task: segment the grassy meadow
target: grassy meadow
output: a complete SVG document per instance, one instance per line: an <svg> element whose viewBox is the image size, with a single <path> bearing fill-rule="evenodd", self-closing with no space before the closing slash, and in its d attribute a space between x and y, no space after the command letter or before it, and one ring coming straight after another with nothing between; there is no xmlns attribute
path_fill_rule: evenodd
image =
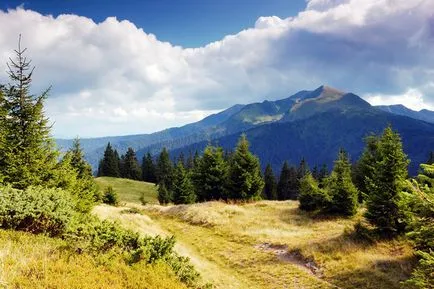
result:
<svg viewBox="0 0 434 289"><path fill-rule="evenodd" d="M127 205L135 209L129 211L124 207L97 206L93 212L103 218L117 220L126 227L147 234L175 235L177 239L176 249L180 254L190 257L192 262L205 280L213 284L217 288L373 288L402 288L400 282L407 279L414 265L413 251L407 241L401 240L365 243L356 240L351 234L354 225L361 217L361 213L352 219L338 218L314 218L298 210L298 202L261 201L256 203L238 204L229 204L218 202L212 202L190 205L166 206L152 205L142 206L137 203Z"/></svg>
<svg viewBox="0 0 434 289"><path fill-rule="evenodd" d="M143 193L144 195L144 200L151 204L158 204L157 195L157 190L155 184L121 178L107 177L99 177L95 179L101 193L107 186L112 186L114 190L118 193L121 202L134 203L141 204L140 198Z"/></svg>

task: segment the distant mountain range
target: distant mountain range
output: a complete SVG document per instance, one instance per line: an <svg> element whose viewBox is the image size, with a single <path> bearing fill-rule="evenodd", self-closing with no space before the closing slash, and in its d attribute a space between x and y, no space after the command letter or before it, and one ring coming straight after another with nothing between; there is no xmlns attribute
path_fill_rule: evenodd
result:
<svg viewBox="0 0 434 289"><path fill-rule="evenodd" d="M163 147L167 147L174 157L181 153L187 154L196 150L201 151L209 142L220 145L227 149L232 149L241 133L245 132L251 144L252 151L260 157L263 166L270 162L277 173L284 159L296 165L303 156L311 166L326 163L330 168L340 147L346 148L354 160L358 158L364 146L363 138L372 133L379 133L390 123L402 136L404 143L404 149L411 159L410 172L415 173L420 163L426 161L429 151L434 149L434 112L426 110L415 112L403 106L384 106L374 107L353 93L346 93L327 86L322 86L312 91L301 91L285 99L244 105L236 105L216 114L207 117L200 121L177 128L172 128L151 134L85 139L81 140L86 157L95 169L108 141L122 153L129 147L135 148L139 158L148 151L156 155ZM60 140L56 141L61 148L68 148L73 140Z"/></svg>

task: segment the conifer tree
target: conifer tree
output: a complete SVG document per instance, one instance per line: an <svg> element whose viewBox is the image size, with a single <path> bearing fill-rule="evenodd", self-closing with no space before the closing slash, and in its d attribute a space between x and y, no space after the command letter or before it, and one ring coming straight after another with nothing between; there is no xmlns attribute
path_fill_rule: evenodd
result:
<svg viewBox="0 0 434 289"><path fill-rule="evenodd" d="M172 200L172 196L170 192L166 187L164 182L160 182L162 183L158 184L158 199L160 204L165 205L171 202Z"/></svg>
<svg viewBox="0 0 434 289"><path fill-rule="evenodd" d="M358 198L358 192L351 179L351 165L347 153L342 149L340 149L338 156L334 164L333 170L327 182L327 186L328 194L331 198L328 210L330 212L347 216L352 216L357 212Z"/></svg>
<svg viewBox="0 0 434 289"><path fill-rule="evenodd" d="M176 163L181 162L185 169L186 164L185 157L185 156L183 152L181 152L178 156Z"/></svg>
<svg viewBox="0 0 434 289"><path fill-rule="evenodd" d="M228 187L231 198L236 199L255 199L260 197L264 184L261 174L260 166L258 158L253 155L249 150L249 144L244 133L240 138L235 151L231 159L228 177Z"/></svg>
<svg viewBox="0 0 434 289"><path fill-rule="evenodd" d="M318 181L320 184L321 186L321 182L329 175L329 173L328 169L327 164L323 164L320 169L319 172L318 177Z"/></svg>
<svg viewBox="0 0 434 289"><path fill-rule="evenodd" d="M166 148L163 148L157 160L156 168L156 172L157 182L159 185L164 184L164 188L170 192L172 188L172 180L173 166L168 152Z"/></svg>
<svg viewBox="0 0 434 289"><path fill-rule="evenodd" d="M427 160L426 164L430 165L433 164L434 164L434 151L431 151L429 154L428 160Z"/></svg>
<svg viewBox="0 0 434 289"><path fill-rule="evenodd" d="M265 199L272 200L276 200L277 198L277 187L276 178L273 172L272 168L270 164L267 164L264 174L264 181L263 198Z"/></svg>
<svg viewBox="0 0 434 289"><path fill-rule="evenodd" d="M205 149L202 158L198 159L198 163L194 169L194 173L193 178L198 201L203 202L201 201L217 200L222 199L226 200L228 198L225 186L227 182L227 165L223 157L223 151L221 147L217 148L209 145Z"/></svg>
<svg viewBox="0 0 434 289"><path fill-rule="evenodd" d="M309 211L313 211L320 210L324 209L330 201L330 199L326 192L318 186L318 182L314 179L310 172L307 172L304 177L300 181L300 193L298 197L299 198L300 206L299 204L301 210Z"/></svg>
<svg viewBox="0 0 434 289"><path fill-rule="evenodd" d="M196 196L194 191L194 187L191 180L190 174L184 167L181 160L180 160L174 170L173 177L173 188L172 186L173 202L176 204L190 204L195 202Z"/></svg>
<svg viewBox="0 0 434 289"><path fill-rule="evenodd" d="M111 142L109 142L106 147L103 158L101 164L101 176L118 177L120 177L119 162L119 158L116 151L114 151L110 143Z"/></svg>
<svg viewBox="0 0 434 289"><path fill-rule="evenodd" d="M365 215L368 221L375 226L380 234L391 237L403 232L405 228L407 220L406 221L405 207L402 201L402 193L407 175L408 175L407 168L409 161L403 151L400 137L389 125L384 131L378 142L375 154L375 158L370 165L375 173L371 176L366 177L369 194L367 200L367 210Z"/></svg>
<svg viewBox="0 0 434 289"><path fill-rule="evenodd" d="M8 71L10 83L1 87L2 95L0 111L4 114L2 118L2 133L3 149L0 158L2 163L0 175L4 176L4 182L11 184L13 187L22 189L32 185L42 185L50 178L52 171L56 165L58 153L54 148L54 143L50 136L50 125L48 119L44 116L43 106L48 94L49 89L45 90L41 95L31 95L30 90L34 68L25 55L26 49L21 49L21 36L16 50L15 51L15 58L10 60L8 64Z"/></svg>
<svg viewBox="0 0 434 289"><path fill-rule="evenodd" d="M126 178L136 180L140 180L142 176L142 173L141 168L136 157L136 154L134 150L130 147L129 147L123 159L123 167L122 165L123 177Z"/></svg>
<svg viewBox="0 0 434 289"><path fill-rule="evenodd" d="M156 181L156 170L154 162L151 155L149 151L148 151L146 155L143 156L142 165L142 177L143 181L148 182L155 183Z"/></svg>
<svg viewBox="0 0 434 289"><path fill-rule="evenodd" d="M189 151L189 153L186 163L186 167L188 170L192 170L194 167L194 159L191 151Z"/></svg>
<svg viewBox="0 0 434 289"><path fill-rule="evenodd" d="M277 186L277 198L280 200L297 199L298 192L299 188L299 181L297 175L297 170L292 166L288 165L287 161L285 161L282 167L279 179Z"/></svg>

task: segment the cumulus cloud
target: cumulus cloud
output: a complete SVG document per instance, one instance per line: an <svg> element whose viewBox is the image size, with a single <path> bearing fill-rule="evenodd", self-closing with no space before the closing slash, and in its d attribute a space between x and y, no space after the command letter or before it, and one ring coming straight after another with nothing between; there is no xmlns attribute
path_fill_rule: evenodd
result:
<svg viewBox="0 0 434 289"><path fill-rule="evenodd" d="M309 0L305 9L296 16L283 19L275 16L259 18L253 27L202 47L185 49L160 40L154 35L146 32L127 21L120 21L111 17L100 23L75 15L62 15L54 17L21 8L0 12L0 27L9 27L0 33L0 58L6 60L14 49L18 34L22 33L24 45L29 48L29 55L36 67L33 90L38 91L49 85L54 85L45 110L54 122L56 136L99 136L150 132L198 120L206 115L228 107L234 104L282 98L302 89L314 88L324 83L348 91L352 91L377 104L400 102L415 108L432 108L434 104L434 90L432 84L434 77L434 2L430 0ZM2 63L0 68L4 71L6 67ZM0 81L7 81L2 74Z"/></svg>

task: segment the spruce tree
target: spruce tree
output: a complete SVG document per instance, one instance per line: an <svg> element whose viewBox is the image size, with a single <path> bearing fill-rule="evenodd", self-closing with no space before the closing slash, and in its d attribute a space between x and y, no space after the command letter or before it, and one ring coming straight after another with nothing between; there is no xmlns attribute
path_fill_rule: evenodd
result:
<svg viewBox="0 0 434 289"><path fill-rule="evenodd" d="M143 156L142 165L142 180L146 182L156 183L156 170L154 162L152 157L149 151L148 151L146 155Z"/></svg>
<svg viewBox="0 0 434 289"><path fill-rule="evenodd" d="M158 184L158 199L160 204L165 205L171 202L172 200L172 196L170 192L166 187L164 182L160 182L162 183Z"/></svg>
<svg viewBox="0 0 434 289"><path fill-rule="evenodd" d="M228 177L228 187L231 198L236 199L241 199L246 200L259 198L263 188L264 184L261 174L260 166L258 158L253 155L249 150L249 144L244 133L240 138L235 151L231 158Z"/></svg>
<svg viewBox="0 0 434 289"><path fill-rule="evenodd" d="M329 196L327 194L323 189L319 188L318 183L313 177L310 172L307 172L304 177L300 181L300 193L298 197L300 202L299 206L301 210L310 211L322 210L329 204L330 200Z"/></svg>
<svg viewBox="0 0 434 289"><path fill-rule="evenodd" d="M164 188L170 192L172 188L172 180L173 166L168 152L166 148L163 148L157 160L156 168L156 172L157 182L159 185L164 184Z"/></svg>
<svg viewBox="0 0 434 289"><path fill-rule="evenodd" d="M179 160L177 165L174 170L173 175L172 197L174 204L190 204L195 202L196 196L194 191L194 187L192 183L189 171L186 170L181 160Z"/></svg>
<svg viewBox="0 0 434 289"><path fill-rule="evenodd" d="M101 164L101 176L118 177L120 177L119 164L119 158L117 154L113 149L110 143L111 142L109 142L106 147L103 158Z"/></svg>
<svg viewBox="0 0 434 289"><path fill-rule="evenodd" d="M264 181L263 198L265 199L272 200L276 200L277 198L277 187L276 178L273 172L272 168L270 164L267 164L264 174Z"/></svg>
<svg viewBox="0 0 434 289"><path fill-rule="evenodd" d="M402 201L402 191L404 187L405 180L408 174L407 169L409 162L403 150L400 136L388 126L384 131L378 142L375 154L375 158L370 165L375 173L371 176L366 177L367 189L369 193L367 199L367 210L365 215L368 221L377 228L378 232L385 236L393 236L403 232L406 225L406 221L405 208Z"/></svg>
<svg viewBox="0 0 434 289"><path fill-rule="evenodd" d="M358 193L357 189L353 183L351 177L351 165L347 153L342 149L340 149L337 159L334 163L334 167L327 183L328 194L331 198L330 203L329 212L348 216L352 216L357 212L358 198Z"/></svg>
<svg viewBox="0 0 434 289"><path fill-rule="evenodd" d="M320 169L319 172L318 177L318 181L320 184L321 187L321 183L329 174L329 173L328 169L327 164L323 164Z"/></svg>
<svg viewBox="0 0 434 289"><path fill-rule="evenodd" d="M141 168L136 157L136 154L134 150L130 147L129 147L124 157L123 162L122 170L123 172L123 177L126 178L136 180L140 180L142 176L142 173Z"/></svg>
<svg viewBox="0 0 434 289"><path fill-rule="evenodd" d="M48 95L49 89L45 90L41 95L31 95L30 90L34 68L25 55L26 49L21 49L21 36L16 50L15 51L15 58L10 60L8 64L8 72L10 83L1 87L2 95L0 112L4 114L2 118L2 140L3 144L0 159L2 163L0 175L4 176L4 182L11 184L13 187L22 189L32 185L42 185L50 179L52 171L56 165L58 153L54 148L54 143L50 135L50 126L48 118L45 117L43 109L44 103Z"/></svg>
<svg viewBox="0 0 434 289"><path fill-rule="evenodd" d="M223 151L221 147L217 148L209 145L205 148L202 158L199 159L197 164L193 171L194 171L193 178L198 201L202 202L204 201L224 199L225 200L228 198L225 186L227 182L227 165L223 157Z"/></svg>
<svg viewBox="0 0 434 289"><path fill-rule="evenodd" d="M280 200L297 199L299 188L299 181L297 175L297 170L292 166L287 165L289 164L285 161L282 167L279 179L277 186L277 198Z"/></svg>

